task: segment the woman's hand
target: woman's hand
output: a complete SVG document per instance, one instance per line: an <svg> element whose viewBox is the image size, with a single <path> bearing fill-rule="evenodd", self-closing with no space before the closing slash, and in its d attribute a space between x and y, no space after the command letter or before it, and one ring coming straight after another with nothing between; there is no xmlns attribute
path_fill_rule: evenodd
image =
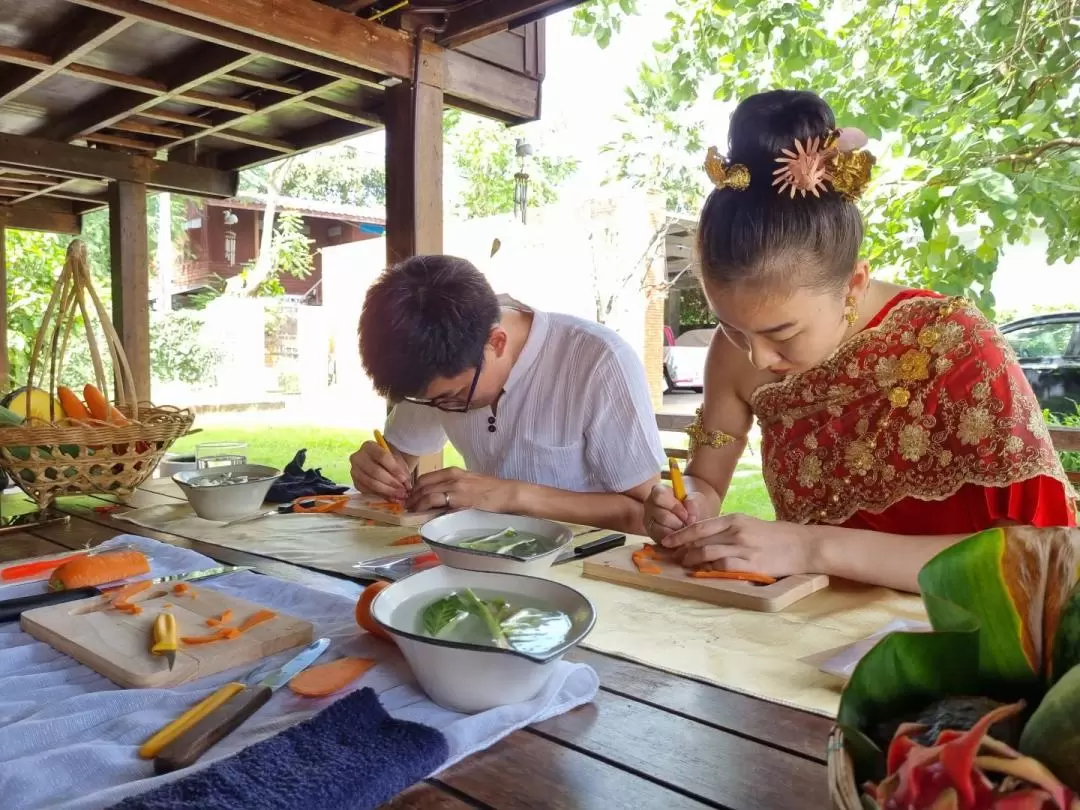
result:
<svg viewBox="0 0 1080 810"><path fill-rule="evenodd" d="M419 477L406 505L410 511L419 512L447 508L474 508L496 512L513 512L517 483L472 473L457 467L452 467L431 472Z"/></svg>
<svg viewBox="0 0 1080 810"><path fill-rule="evenodd" d="M699 493L690 493L682 503L676 498L670 486L661 483L654 486L644 505L644 525L646 532L652 539L659 541L673 533L682 529L700 519L701 515L706 514L704 496Z"/></svg>
<svg viewBox="0 0 1080 810"><path fill-rule="evenodd" d="M817 572L813 571L816 555L814 538L808 528L799 524L761 520L742 514L727 514L701 521L664 536L659 540L684 567L729 571L755 572L777 577Z"/></svg>

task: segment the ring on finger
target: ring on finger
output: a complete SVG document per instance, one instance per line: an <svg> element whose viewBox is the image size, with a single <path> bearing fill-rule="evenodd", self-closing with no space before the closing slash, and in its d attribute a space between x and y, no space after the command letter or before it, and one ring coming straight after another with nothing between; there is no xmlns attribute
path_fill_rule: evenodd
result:
<svg viewBox="0 0 1080 810"><path fill-rule="evenodd" d="M450 509L452 505L451 502L451 496L448 491L444 491L445 507Z"/></svg>

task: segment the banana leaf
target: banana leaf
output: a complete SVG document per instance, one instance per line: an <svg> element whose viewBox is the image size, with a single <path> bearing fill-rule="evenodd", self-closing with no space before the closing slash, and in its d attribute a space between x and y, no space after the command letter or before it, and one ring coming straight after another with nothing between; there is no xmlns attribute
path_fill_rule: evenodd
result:
<svg viewBox="0 0 1080 810"><path fill-rule="evenodd" d="M1076 666L1080 657L1080 589L1077 585L1080 530L1011 527L985 531L957 543L934 557L920 572L919 583L933 633L894 633L881 640L857 665L843 693L837 723L871 738L877 725L912 715L941 698L979 696L1009 703L1022 698L1031 706L1039 706L1056 672L1061 678L1051 705L1076 717L1076 728L1062 721L1041 720L1029 734L1044 750L1060 742L1068 752L1073 742L1080 744L1080 686ZM853 754L858 778L868 778L866 739L862 736ZM1072 741L1050 740L1064 732ZM1057 776L1069 783L1064 772Z"/></svg>

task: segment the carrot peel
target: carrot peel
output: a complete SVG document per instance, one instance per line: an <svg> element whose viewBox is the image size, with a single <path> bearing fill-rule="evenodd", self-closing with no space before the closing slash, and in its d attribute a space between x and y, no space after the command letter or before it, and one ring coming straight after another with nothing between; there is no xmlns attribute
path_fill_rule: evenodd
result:
<svg viewBox="0 0 1080 810"><path fill-rule="evenodd" d="M259 624L276 618L278 614L276 612L268 610L260 610L248 617L237 629L240 632L244 632Z"/></svg>
<svg viewBox="0 0 1080 810"><path fill-rule="evenodd" d="M400 546L418 544L423 543L423 538L418 534L413 534L396 539L389 544L391 546Z"/></svg>
<svg viewBox="0 0 1080 810"><path fill-rule="evenodd" d="M315 698L328 696L346 687L376 665L376 660L353 658L343 658L326 664L308 668L290 681L289 686L293 692L304 697Z"/></svg>
<svg viewBox="0 0 1080 810"><path fill-rule="evenodd" d="M230 628L221 628L211 634L202 636L193 636L181 637L180 641L187 645L195 645L209 643L228 639L234 637L229 635Z"/></svg>
<svg viewBox="0 0 1080 810"><path fill-rule="evenodd" d="M745 581L758 584L767 585L775 583L777 579L773 577L759 573L731 571L701 570L689 571L687 576L703 579L720 579L740 581Z"/></svg>

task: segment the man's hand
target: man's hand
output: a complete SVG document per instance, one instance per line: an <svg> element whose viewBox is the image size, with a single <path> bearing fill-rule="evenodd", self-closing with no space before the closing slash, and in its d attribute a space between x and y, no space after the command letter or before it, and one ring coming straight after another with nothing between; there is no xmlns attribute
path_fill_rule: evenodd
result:
<svg viewBox="0 0 1080 810"><path fill-rule="evenodd" d="M367 441L350 457L352 482L357 491L373 494L395 501L403 501L408 497L411 484L408 471L394 454L385 450L373 441Z"/></svg>
<svg viewBox="0 0 1080 810"><path fill-rule="evenodd" d="M420 476L405 506L411 511L419 512L447 508L475 508L495 512L513 512L518 483L469 472L453 466Z"/></svg>

